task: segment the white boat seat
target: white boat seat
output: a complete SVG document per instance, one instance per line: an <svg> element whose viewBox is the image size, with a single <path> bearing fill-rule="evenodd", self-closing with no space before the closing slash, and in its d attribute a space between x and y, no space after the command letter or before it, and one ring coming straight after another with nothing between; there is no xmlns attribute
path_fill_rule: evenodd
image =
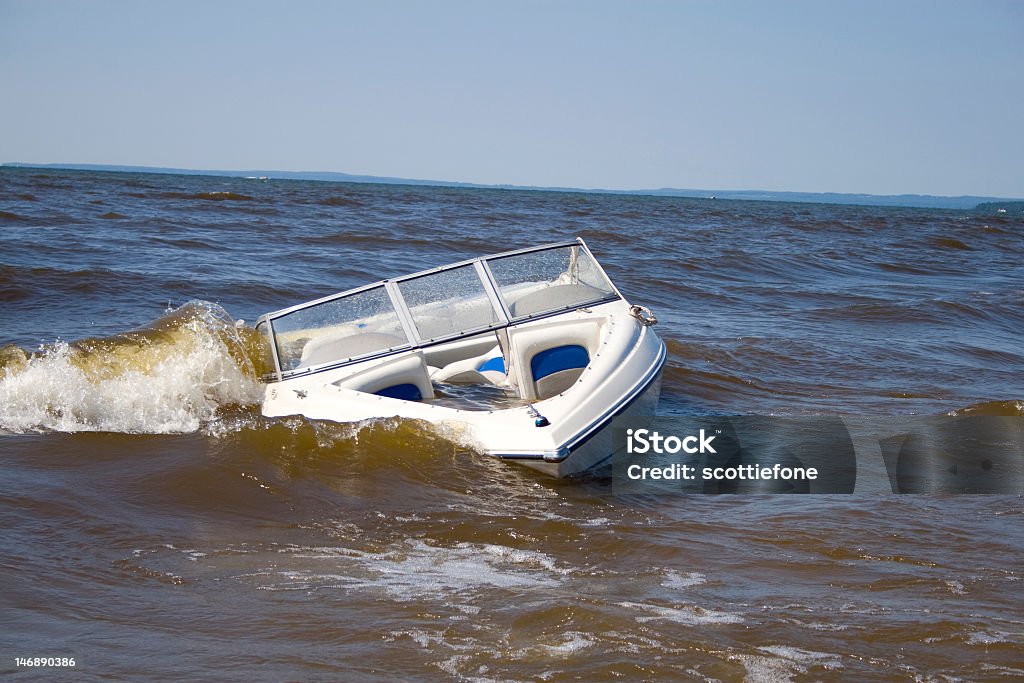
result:
<svg viewBox="0 0 1024 683"><path fill-rule="evenodd" d="M499 385L504 383L506 379L506 365L499 346L496 345L486 353L476 357L453 362L430 374L431 381L452 384L492 384Z"/></svg>
<svg viewBox="0 0 1024 683"><path fill-rule="evenodd" d="M395 335L379 333L363 333L343 336L326 336L314 339L308 342L302 350L300 368L366 355L378 351L382 351L407 344L407 340Z"/></svg>
<svg viewBox="0 0 1024 683"><path fill-rule="evenodd" d="M417 351L383 359L333 383L339 386L345 388L386 397L410 401L417 401L434 397L433 389L427 374L427 369L422 352Z"/></svg>
<svg viewBox="0 0 1024 683"><path fill-rule="evenodd" d="M527 400L544 400L562 393L574 386L591 362L601 345L605 320L589 318L581 320L573 319L532 324L510 331L510 345L514 368L518 375L520 395Z"/></svg>
<svg viewBox="0 0 1024 683"><path fill-rule="evenodd" d="M564 284L548 286L527 294L510 304L510 312L513 317L521 317L547 311L557 310L608 296L606 292L582 283L575 284Z"/></svg>

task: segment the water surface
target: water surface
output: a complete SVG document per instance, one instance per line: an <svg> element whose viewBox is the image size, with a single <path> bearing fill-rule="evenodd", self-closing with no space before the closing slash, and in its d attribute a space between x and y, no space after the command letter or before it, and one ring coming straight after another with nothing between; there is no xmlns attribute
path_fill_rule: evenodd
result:
<svg viewBox="0 0 1024 683"><path fill-rule="evenodd" d="M615 496L605 478L562 483L483 456L420 425L391 419L363 425L263 419L258 414L257 352L247 324L265 312L375 280L498 251L582 236L628 299L654 309L669 350L661 414L912 415L965 410L1021 415L1024 396L1024 217L955 211L106 173L2 169L0 173L0 584L0 670L42 680L742 680L1009 680L1024 677L1023 505L1020 496ZM13 657L76 657L75 670L16 670Z"/></svg>

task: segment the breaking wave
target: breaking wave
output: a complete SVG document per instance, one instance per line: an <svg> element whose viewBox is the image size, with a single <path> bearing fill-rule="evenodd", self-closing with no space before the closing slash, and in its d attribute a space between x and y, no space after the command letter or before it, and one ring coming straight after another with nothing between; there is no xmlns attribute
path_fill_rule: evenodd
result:
<svg viewBox="0 0 1024 683"><path fill-rule="evenodd" d="M253 329L237 324L219 305L194 300L168 313L144 328L107 338L91 338L71 343L58 341L30 354L15 346L0 348L0 429L11 432L52 431L66 432L95 431L162 434L196 432L226 411L256 404L260 398L259 339Z"/></svg>

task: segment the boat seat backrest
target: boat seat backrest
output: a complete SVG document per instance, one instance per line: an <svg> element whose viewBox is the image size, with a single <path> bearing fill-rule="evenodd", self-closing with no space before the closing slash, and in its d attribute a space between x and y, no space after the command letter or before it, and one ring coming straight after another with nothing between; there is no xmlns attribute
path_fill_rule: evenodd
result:
<svg viewBox="0 0 1024 683"><path fill-rule="evenodd" d="M532 358L530 366L534 381L536 381L550 375L569 369L584 368L589 362L589 355L584 347L577 344L567 344L552 347L536 353Z"/></svg>
<svg viewBox="0 0 1024 683"><path fill-rule="evenodd" d="M577 381L597 351L601 336L601 320L568 320L517 329L509 333L513 356L520 365L520 375L522 379L521 396L528 400L542 400L564 392Z"/></svg>
<svg viewBox="0 0 1024 683"><path fill-rule="evenodd" d="M510 313L516 318L564 308L601 298L608 294L591 286L581 283L574 284L555 284L527 293L510 303Z"/></svg>
<svg viewBox="0 0 1024 683"><path fill-rule="evenodd" d="M407 340L395 335L380 333L362 333L339 336L330 335L312 339L303 347L299 368L308 367L365 355L406 344Z"/></svg>
<svg viewBox="0 0 1024 683"><path fill-rule="evenodd" d="M574 384L590 361L589 355L584 347L577 344L567 344L546 349L535 354L531 360L530 365L535 387L536 397L541 399L556 395L566 390Z"/></svg>
<svg viewBox="0 0 1024 683"><path fill-rule="evenodd" d="M435 397L422 352L416 351L382 359L335 382L337 386L387 397L405 400L419 400Z"/></svg>

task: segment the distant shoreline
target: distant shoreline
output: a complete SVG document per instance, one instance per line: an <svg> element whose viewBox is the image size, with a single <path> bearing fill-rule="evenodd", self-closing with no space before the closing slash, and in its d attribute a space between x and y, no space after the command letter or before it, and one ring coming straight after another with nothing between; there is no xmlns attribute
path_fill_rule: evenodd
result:
<svg viewBox="0 0 1024 683"><path fill-rule="evenodd" d="M257 170L212 170L120 165L59 163L39 164L13 162L1 164L0 168L17 168L176 175L190 175L261 179L302 180L334 182L425 186L596 194L679 197L684 198L786 202L870 206L905 207L996 211L1003 209L1024 209L1024 199L1018 199L967 195L954 197L910 194L892 195L746 190L709 190L666 188L632 190L487 184L351 174L336 172Z"/></svg>

